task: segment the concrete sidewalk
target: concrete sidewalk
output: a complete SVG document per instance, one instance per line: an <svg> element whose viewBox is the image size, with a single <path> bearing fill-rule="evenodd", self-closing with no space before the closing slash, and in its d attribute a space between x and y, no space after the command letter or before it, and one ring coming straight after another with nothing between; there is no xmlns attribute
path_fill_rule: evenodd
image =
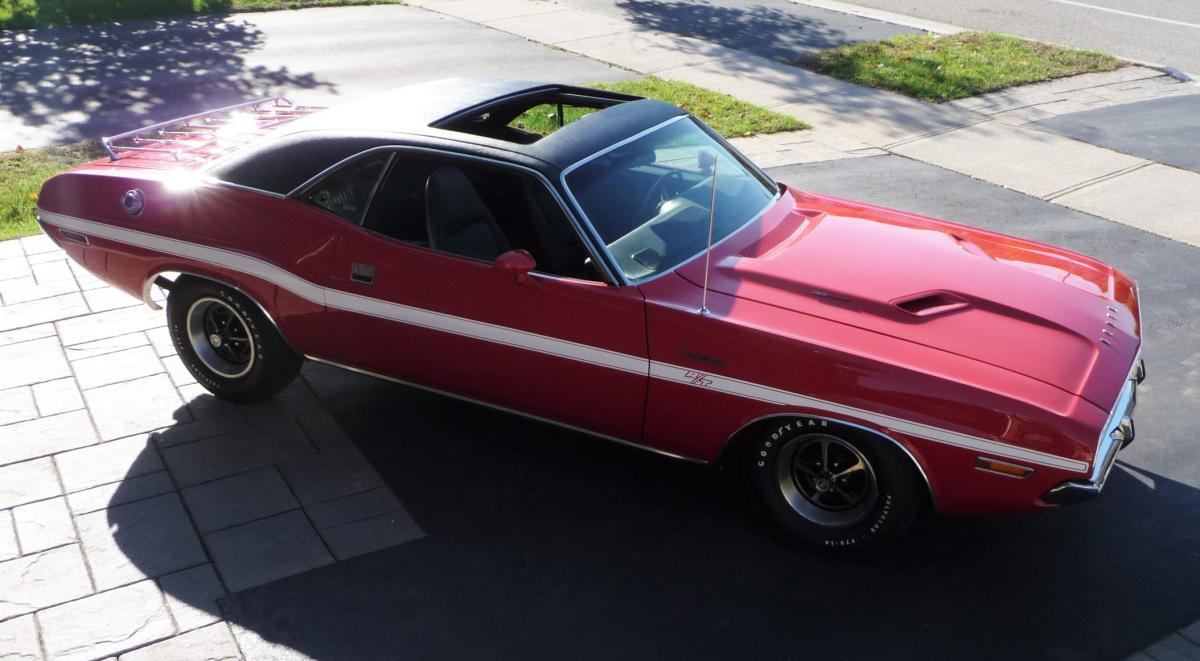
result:
<svg viewBox="0 0 1200 661"><path fill-rule="evenodd" d="M491 27L644 74L705 86L811 122L815 131L757 137L735 142L763 166L881 153L893 153L951 170L1065 206L1200 247L1200 175L1032 128L1028 123L1060 114L1155 98L1200 93L1200 88L1145 67L1128 67L1112 72L1062 79L946 104L934 105L889 92L861 87L700 39L651 31L631 20L534 0L410 0L410 4Z"/></svg>

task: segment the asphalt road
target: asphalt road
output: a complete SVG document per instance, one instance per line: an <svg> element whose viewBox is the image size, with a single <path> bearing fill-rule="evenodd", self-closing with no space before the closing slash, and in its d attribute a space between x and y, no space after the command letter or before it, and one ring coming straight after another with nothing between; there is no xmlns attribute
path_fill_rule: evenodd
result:
<svg viewBox="0 0 1200 661"><path fill-rule="evenodd" d="M1200 95L1188 95L1179 97L1152 100L1063 115L1034 123L1033 127L1150 160L1200 173Z"/></svg>
<svg viewBox="0 0 1200 661"><path fill-rule="evenodd" d="M777 169L774 175L794 185L949 217L1083 250L1128 270L1141 284L1149 378L1139 393L1138 433L1100 499L1077 507L1022 515L923 519L900 545L876 557L845 560L815 555L780 542L754 520L735 483L719 473L430 394L322 366L308 366L304 375L423 528L427 538L229 596L221 604L227 618L267 639L319 659L729 659L734 658L1043 659L1062 661L1122 658L1200 617L1200 451L1195 412L1200 409L1200 356L1193 340L1200 331L1200 250L899 157L882 156Z"/></svg>
<svg viewBox="0 0 1200 661"><path fill-rule="evenodd" d="M1103 51L1117 56L1172 66L1200 78L1200 4L1192 0L953 0L850 0L851 4L879 9L979 30L999 31L1082 48Z"/></svg>
<svg viewBox="0 0 1200 661"><path fill-rule="evenodd" d="M206 16L0 32L0 151L110 135L157 121L264 96L282 94L304 103L328 104L414 82L457 75L544 79L578 83L635 77L628 71L536 44L516 36L422 9L391 5Z"/></svg>

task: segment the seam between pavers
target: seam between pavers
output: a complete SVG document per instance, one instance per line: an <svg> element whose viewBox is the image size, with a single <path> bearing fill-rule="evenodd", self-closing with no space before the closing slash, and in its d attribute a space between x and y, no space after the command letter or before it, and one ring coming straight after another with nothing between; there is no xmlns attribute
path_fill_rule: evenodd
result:
<svg viewBox="0 0 1200 661"><path fill-rule="evenodd" d="M1090 187L1100 183L1120 177L1150 166L1156 164L1154 161L1144 161L1144 162L1103 175L1097 177L1068 187L1051 193L1041 198L1046 201L1052 201L1064 196Z"/></svg>
<svg viewBox="0 0 1200 661"><path fill-rule="evenodd" d="M123 351L127 351L145 347L150 347L153 351L153 346L147 337L147 344L128 347L120 347L109 350L104 350L96 353L92 353L86 356L72 360L73 359L68 358L68 362L72 362L109 355ZM137 378L144 378L143 376L116 382L108 383L98 386L94 386L87 389L89 390L109 385L113 385L117 383L124 383ZM100 342L108 339L112 339L126 335L131 335L145 333L142 331L136 331L134 332L122 335L112 336L109 338L102 338L96 341ZM92 342L83 342L72 345L63 345L64 351L69 348L77 347ZM144 376L152 376L154 375L152 374ZM79 392L82 392L82 387Z"/></svg>
<svg viewBox="0 0 1200 661"><path fill-rule="evenodd" d="M83 563L85 571L91 584L92 594L98 593L98 585L95 579L89 558L86 552L84 542L77 521L76 516L71 511L68 503L67 507L75 537L75 542L78 546L79 553ZM50 459L53 470L63 493L64 503L66 503L66 495L67 491L55 458L51 455Z"/></svg>
<svg viewBox="0 0 1200 661"><path fill-rule="evenodd" d="M38 403L38 398L32 386L59 380L67 377L60 377L60 379L51 379L47 381L41 381L34 384L30 384L27 386L30 390L30 394L33 401L35 411L37 415L34 419L40 419L44 417L49 417L44 415ZM62 413L74 412L72 411L63 411ZM61 339L58 340L61 347ZM5 425L0 425L1 428ZM82 396L80 398L82 401Z"/></svg>
<svg viewBox="0 0 1200 661"><path fill-rule="evenodd" d="M53 334L46 336L21 340L2 345L0 348L5 348L31 342L48 339L50 337L54 337L59 339L61 346L61 338L58 338L57 328L55 328ZM41 323L9 329L6 331L0 331L0 333L13 332L44 325L52 325L56 322L43 322Z"/></svg>
<svg viewBox="0 0 1200 661"><path fill-rule="evenodd" d="M276 471L285 487L298 505L302 515L308 523L333 562L337 562L338 558L310 516L303 503L286 477L278 467L278 464L273 464L272 468ZM297 424L305 438L314 449L314 454L323 454L304 427ZM314 399L321 402L303 375L297 375L313 395Z"/></svg>
<svg viewBox="0 0 1200 661"><path fill-rule="evenodd" d="M21 255L19 255L25 262L27 268L32 276L33 275L32 266L29 262L29 254L25 251L24 246L20 239L21 238L10 239L16 243ZM0 306L6 306L3 302L3 295L0 293Z"/></svg>
<svg viewBox="0 0 1200 661"><path fill-rule="evenodd" d="M172 625L174 632L171 638L182 634L182 628L179 624L171 608L166 595L166 592L159 583L158 576L151 579L158 591L163 608L167 615ZM177 571L187 571L195 567L189 567Z"/></svg>
<svg viewBox="0 0 1200 661"><path fill-rule="evenodd" d="M11 528L14 541L17 547L17 558L23 557L25 555L23 551L16 524L15 515L11 512L18 506L13 506L7 510L9 514L8 518L11 523ZM39 503L43 501L35 501Z"/></svg>
<svg viewBox="0 0 1200 661"><path fill-rule="evenodd" d="M47 660L52 659L48 652L48 648L45 641L45 637L43 631L39 618L36 615L37 611L30 614L37 638L40 650L42 654L42 659Z"/></svg>
<svg viewBox="0 0 1200 661"><path fill-rule="evenodd" d="M245 661L249 658L241 646L241 642L236 635L229 622L222 618L221 623L225 625L229 632L231 638L234 642L234 644L240 656L242 661ZM214 575L216 572L214 567L214 569Z"/></svg>
<svg viewBox="0 0 1200 661"><path fill-rule="evenodd" d="M64 494L31 500L11 507L6 510L10 512L18 507L41 503L60 497L65 497L65 492ZM35 461L39 459L48 459L53 457L53 455L39 457L28 460L29 461ZM26 462L16 462L14 463L5 465L5 467L16 466ZM14 519L14 531L15 529L15 517Z"/></svg>
<svg viewBox="0 0 1200 661"><path fill-rule="evenodd" d="M230 594L231 592L216 564L203 534L200 532L191 509L183 496L179 486L171 472L166 469L167 476L175 490L174 492L179 501L193 533L195 534L207 562L181 569L176 571L183 571L207 564L213 568L213 572L225 593ZM157 587L159 577L155 577L154 581ZM166 610L170 611L169 604Z"/></svg>
<svg viewBox="0 0 1200 661"><path fill-rule="evenodd" d="M216 564L204 536L199 529L192 511L183 495L180 486L163 456L156 439L151 436L151 432L147 432L148 447L152 448L157 455L176 496L179 500L181 507L206 559L226 595L230 594L230 590ZM169 381L183 405L186 409L188 403L177 385L168 376ZM154 352L162 367L166 369L165 361ZM158 586L157 577L154 584ZM168 604L166 610L171 611ZM190 416L191 410L187 409ZM239 409L238 414L242 415ZM173 425L163 428L169 428Z"/></svg>
<svg viewBox="0 0 1200 661"><path fill-rule="evenodd" d="M325 414L329 416L343 433L345 432L341 424L329 409L326 405L324 401L320 397L316 395L316 390L312 388L312 387L305 375L301 374L299 378L305 382L305 383L313 393L316 400L322 409L324 410ZM333 500L337 500L340 498L346 498L379 488L383 488L387 490L393 497L395 497L395 493L383 478L379 476L380 478L381 486L362 490L349 494L340 497L332 498L316 503L312 503L312 505L315 505L333 501ZM388 513L394 511L404 511L409 514L410 518L412 518L412 514L407 512L399 498L395 499L400 503L400 508L394 509L384 513ZM330 530L339 526L357 522L372 518L371 516L367 516L357 520L348 522L329 528ZM318 536L321 537L324 543L324 537L320 534L320 530L310 518L310 524L313 524L314 530L318 530ZM315 441L312 441L311 436L309 436L309 432L301 426L302 431L309 437L310 441L315 445ZM416 523L415 519L413 519L413 523L420 529L420 525ZM372 470L378 475L378 471L371 465ZM332 549L331 554L334 558L337 562L337 556L332 554ZM356 444L355 446L351 440L351 445L354 445L355 449L358 449ZM287 480L285 478L283 483L288 484ZM307 509L305 512L306 517L308 516ZM424 533L423 528L420 532ZM298 497L296 501L300 502ZM364 455L364 462L366 459ZM303 510L303 503L301 506ZM360 452L361 454L361 450L357 450ZM288 486L290 487L290 483Z"/></svg>
<svg viewBox="0 0 1200 661"><path fill-rule="evenodd" d="M395 508L343 522L326 528L314 528L317 530L334 531L346 526L391 514L398 512L408 512L402 508ZM372 490L371 489L358 492L342 497L347 498ZM322 503L314 503L314 505L321 504L335 500L339 500L341 498L335 498L327 501L322 501ZM385 486L384 488L389 488Z"/></svg>
<svg viewBox="0 0 1200 661"><path fill-rule="evenodd" d="M79 382L74 365L67 355L57 325L55 325L55 336L63 358L66 363L70 373L70 377L80 395L80 399L83 404L82 410L84 411L98 442L92 445L98 445L104 442L103 437L95 421L87 401L84 395L84 389L80 387ZM66 493L64 484L64 494Z"/></svg>
<svg viewBox="0 0 1200 661"><path fill-rule="evenodd" d="M163 592L154 579L144 578L136 581L111 588L75 599L39 609L32 614L40 632L40 620L39 616L44 610L77 602L87 598L126 588L141 582L149 581L154 583L156 590L164 601L164 608L172 624L175 628L175 633L165 637L156 638L138 646L129 648L109 655L105 655L98 658L105 659L114 659L123 654L130 651L175 638L179 635L178 625L171 616L170 608L165 602ZM51 657L44 648L44 660L53 661ZM116 641L96 641L91 644L107 642L118 642Z"/></svg>
<svg viewBox="0 0 1200 661"><path fill-rule="evenodd" d="M98 587L78 524L77 519L66 500L68 492L55 456L51 454L49 458L63 496L76 538L78 549L91 585L93 594L98 591ZM79 387L78 380L74 367L69 360L63 347L61 337L58 333L58 328L55 324L55 336L63 358L66 362L71 375L70 377L79 391L81 400L84 406L83 410L95 436L98 445L102 443L102 436L83 395L83 390Z"/></svg>

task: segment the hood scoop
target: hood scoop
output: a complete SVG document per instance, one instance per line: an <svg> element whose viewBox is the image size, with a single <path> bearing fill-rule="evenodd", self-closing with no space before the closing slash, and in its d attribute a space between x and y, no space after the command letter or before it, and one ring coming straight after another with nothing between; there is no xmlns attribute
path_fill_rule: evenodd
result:
<svg viewBox="0 0 1200 661"><path fill-rule="evenodd" d="M938 291L917 294L893 300L891 304L896 308L914 317L925 319L949 314L966 309L971 305L967 300L950 292Z"/></svg>

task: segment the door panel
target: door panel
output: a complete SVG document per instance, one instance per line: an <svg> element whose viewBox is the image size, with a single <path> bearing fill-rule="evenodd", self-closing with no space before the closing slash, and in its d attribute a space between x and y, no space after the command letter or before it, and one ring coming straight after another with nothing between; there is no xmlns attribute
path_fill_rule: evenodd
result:
<svg viewBox="0 0 1200 661"><path fill-rule="evenodd" d="M532 274L533 285L518 283L512 274L499 272L489 263L448 255L386 238L357 226L347 227L335 252L328 281L327 303L341 345L330 358L406 381L627 440L640 440L647 378L644 299L636 289Z"/></svg>

